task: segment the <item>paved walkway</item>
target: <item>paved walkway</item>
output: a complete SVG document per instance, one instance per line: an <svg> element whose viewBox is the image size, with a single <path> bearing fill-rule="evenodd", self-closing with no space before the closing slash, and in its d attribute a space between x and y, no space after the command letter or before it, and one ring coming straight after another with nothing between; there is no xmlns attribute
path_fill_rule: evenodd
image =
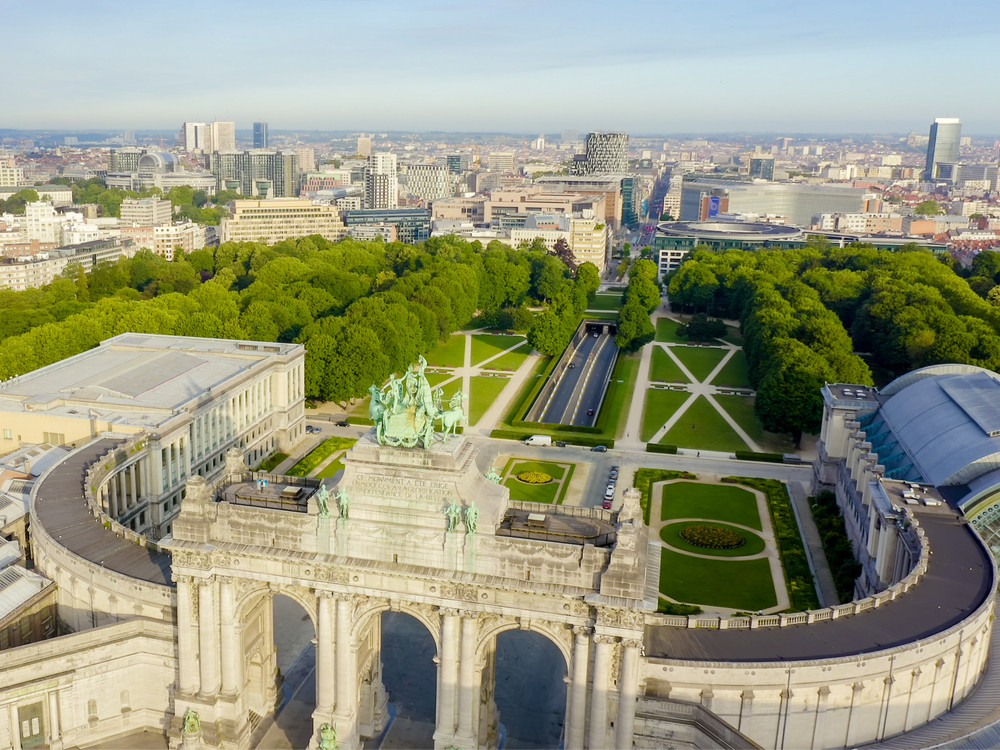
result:
<svg viewBox="0 0 1000 750"><path fill-rule="evenodd" d="M665 521L661 520L663 488L668 485L691 480L675 479L654 483L651 488L650 507L650 536L654 535L660 546L678 553L700 558L725 561L742 561L763 558L767 558L777 602L775 606L761 611L766 614L782 611L790 607L787 587L782 568L777 544L766 499L763 493L745 486L738 486L754 495L761 526L761 531L729 521L720 522L743 528L762 537L765 542L765 549L760 553L746 556L730 557L694 553L674 547L662 541L660 534L662 527L678 522L704 519L690 518L672 518ZM706 613L712 615L729 616L742 610L702 604L698 602L692 602L703 606ZM698 483L723 486L718 476L704 475L705 479L699 476ZM671 598L660 593L665 599ZM735 485L724 485L730 487Z"/></svg>

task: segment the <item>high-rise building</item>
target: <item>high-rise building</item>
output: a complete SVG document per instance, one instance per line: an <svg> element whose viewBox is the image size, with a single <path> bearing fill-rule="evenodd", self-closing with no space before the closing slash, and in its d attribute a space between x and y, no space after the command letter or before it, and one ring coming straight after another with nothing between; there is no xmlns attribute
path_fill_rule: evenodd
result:
<svg viewBox="0 0 1000 750"><path fill-rule="evenodd" d="M13 157L0 160L0 186L17 186L23 183L24 179L24 172L23 168L17 166Z"/></svg>
<svg viewBox="0 0 1000 750"><path fill-rule="evenodd" d="M152 197L136 199L125 198L120 206L120 223L125 226L133 225L142 226L157 226L170 223L173 215L171 201Z"/></svg>
<svg viewBox="0 0 1000 750"><path fill-rule="evenodd" d="M587 135L585 158L578 167L583 170L582 174L624 174L628 172L628 153L629 137L627 133L611 132L592 132Z"/></svg>
<svg viewBox="0 0 1000 750"><path fill-rule="evenodd" d="M258 149L263 149L268 148L268 122L253 122L253 148Z"/></svg>
<svg viewBox="0 0 1000 750"><path fill-rule="evenodd" d="M364 134L359 136L357 140L357 151L358 155L366 158L371 155L372 143L373 140L371 135Z"/></svg>
<svg viewBox="0 0 1000 750"><path fill-rule="evenodd" d="M209 157L209 169L216 178L218 190L234 189L246 196L279 197L293 197L297 195L299 184L299 173L298 156L295 152L264 150L240 151L213 151Z"/></svg>
<svg viewBox="0 0 1000 750"><path fill-rule="evenodd" d="M206 128L206 124L202 122L186 122L182 124L180 136L181 145L184 151L190 152L206 150L206 141L207 135Z"/></svg>
<svg viewBox="0 0 1000 750"><path fill-rule="evenodd" d="M508 151L503 152L491 152L489 156L489 167L490 171L502 173L513 173L515 170L515 156L514 152Z"/></svg>
<svg viewBox="0 0 1000 750"><path fill-rule="evenodd" d="M939 165L957 163L961 136L961 123L959 118L937 118L930 128L925 167L923 177L924 181L933 181L939 178L941 171Z"/></svg>
<svg viewBox="0 0 1000 750"><path fill-rule="evenodd" d="M406 167L406 192L428 201L433 201L451 196L451 183L449 179L448 169L445 165L427 164L414 164Z"/></svg>
<svg viewBox="0 0 1000 750"><path fill-rule="evenodd" d="M394 209L398 207L398 183L396 154L383 152L370 155L364 171L364 196L366 209Z"/></svg>
<svg viewBox="0 0 1000 750"><path fill-rule="evenodd" d="M236 146L235 135L235 122L223 121L214 121L208 125L205 151L216 151L235 150Z"/></svg>
<svg viewBox="0 0 1000 750"><path fill-rule="evenodd" d="M114 174L123 173L138 172L138 166L140 157L146 153L145 149L133 147L127 147L118 149L111 149L109 172Z"/></svg>
<svg viewBox="0 0 1000 750"><path fill-rule="evenodd" d="M446 160L449 172L454 175L460 175L469 169L469 158L468 154L448 154Z"/></svg>
<svg viewBox="0 0 1000 750"><path fill-rule="evenodd" d="M749 177L773 181L775 160L773 157L751 157L749 160Z"/></svg>

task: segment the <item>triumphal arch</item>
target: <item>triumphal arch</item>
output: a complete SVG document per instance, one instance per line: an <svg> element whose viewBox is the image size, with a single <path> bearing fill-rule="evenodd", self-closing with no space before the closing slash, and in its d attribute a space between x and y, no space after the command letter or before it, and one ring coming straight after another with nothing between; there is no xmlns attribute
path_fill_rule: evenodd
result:
<svg viewBox="0 0 1000 750"><path fill-rule="evenodd" d="M378 735L388 718L386 693L382 683L381 613L392 610L410 614L428 629L437 655L435 747L490 748L498 744L498 717L492 694L497 635L512 629L530 630L551 640L564 658L567 692L564 722L565 747L621 747L632 746L645 612L655 606L657 564L653 562L636 495L630 492L620 512L513 502L495 474L477 468L478 447L467 437L428 430L430 422L453 427L462 398L453 398L447 410L427 384L422 365L373 395L375 427L344 456L344 472L334 487L320 481L251 474L237 454L230 455L224 480L212 486L193 476L169 543L177 592L178 681L173 694L172 743L178 747L247 747L257 721L274 711L277 687L272 599L280 593L300 603L313 623L316 646L316 700L311 747L359 748L363 738Z"/></svg>

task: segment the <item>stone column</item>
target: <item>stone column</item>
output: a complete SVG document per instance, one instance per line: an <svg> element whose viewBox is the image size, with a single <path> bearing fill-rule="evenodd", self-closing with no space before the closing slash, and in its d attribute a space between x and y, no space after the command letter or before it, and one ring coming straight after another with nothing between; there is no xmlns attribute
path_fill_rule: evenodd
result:
<svg viewBox="0 0 1000 750"><path fill-rule="evenodd" d="M21 726L19 720L17 707L15 703L9 703L8 710L11 745L12 750L21 750Z"/></svg>
<svg viewBox="0 0 1000 750"><path fill-rule="evenodd" d="M235 618L235 585L232 577L220 577L220 607L221 641L222 693L231 696L237 694L241 681L239 676L240 668L239 640Z"/></svg>
<svg viewBox="0 0 1000 750"><path fill-rule="evenodd" d="M336 715L352 721L355 714L355 701L357 677L353 668L352 635L352 603L349 595L342 595L337 598L336 611L335 679L336 693ZM344 727L340 729L345 736L353 733Z"/></svg>
<svg viewBox="0 0 1000 750"><path fill-rule="evenodd" d="M177 629L178 651L178 686L181 693L187 695L196 694L199 690L199 644L192 626L194 621L195 599L198 593L191 576L175 574L174 579L177 585Z"/></svg>
<svg viewBox="0 0 1000 750"><path fill-rule="evenodd" d="M592 702L590 716L590 726L588 747L592 750L602 750L606 747L608 726L607 715L607 697L609 686L608 681L615 638L610 636L598 635L594 638L596 645L596 649L593 678Z"/></svg>
<svg viewBox="0 0 1000 750"><path fill-rule="evenodd" d="M332 713L336 698L336 686L334 680L334 658L333 601L330 592L318 592L317 660L317 712L325 717Z"/></svg>
<svg viewBox="0 0 1000 750"><path fill-rule="evenodd" d="M134 464L127 469L129 480L129 488L132 507L138 506L139 500L136 484L136 466ZM152 520L150 517L150 523Z"/></svg>
<svg viewBox="0 0 1000 750"><path fill-rule="evenodd" d="M208 695L216 694L220 687L219 652L217 636L219 629L216 617L215 596L215 583L214 578L209 578L202 581L199 589L199 624L201 693Z"/></svg>
<svg viewBox="0 0 1000 750"><path fill-rule="evenodd" d="M51 750L57 750L63 748L63 743L61 737L61 726L59 712L59 697L57 692L53 691L48 694L48 726L49 746Z"/></svg>
<svg viewBox="0 0 1000 750"><path fill-rule="evenodd" d="M585 735L587 686L589 660L590 628L578 626L574 628L575 637L573 655L572 675L569 687L569 713L566 729L566 744L568 748L583 748Z"/></svg>
<svg viewBox="0 0 1000 750"><path fill-rule="evenodd" d="M439 671L437 705L437 726L434 734L436 746L446 742L450 745L455 733L455 702L458 677L457 673L458 661L458 627L459 611L452 609L442 609L441 649Z"/></svg>
<svg viewBox="0 0 1000 750"><path fill-rule="evenodd" d="M109 479L108 485L110 486L110 501L109 505L114 508L114 513L112 517L116 520L120 519L122 513L122 509L119 504L119 499L117 487L117 475L112 474Z"/></svg>
<svg viewBox="0 0 1000 750"><path fill-rule="evenodd" d="M461 650L459 668L458 734L460 742L469 746L476 746L474 730L476 702L479 692L475 682L475 657L478 626L478 612L467 611L462 613Z"/></svg>
<svg viewBox="0 0 1000 750"><path fill-rule="evenodd" d="M616 749L632 748L638 685L638 667L641 641L633 639L623 641L622 645L623 651L619 684L619 703L618 718L616 724Z"/></svg>

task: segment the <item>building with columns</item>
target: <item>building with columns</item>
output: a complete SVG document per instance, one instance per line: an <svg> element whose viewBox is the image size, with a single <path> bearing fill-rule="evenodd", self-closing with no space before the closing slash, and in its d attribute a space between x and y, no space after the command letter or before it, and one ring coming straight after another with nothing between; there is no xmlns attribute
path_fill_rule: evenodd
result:
<svg viewBox="0 0 1000 750"><path fill-rule="evenodd" d="M56 581L59 613L75 632L6 651L0 665L0 746L86 747L146 730L167 736L172 748L252 748L280 696L273 612L277 596L295 602L315 639L315 696L309 747L318 747L323 724L336 725L338 747L349 750L381 732L388 720L383 651L385 613L408 616L425 632L434 655L434 747L497 748L501 733L494 689L499 680L498 642L516 630L556 651L555 675L533 674L563 688L562 743L566 748L689 747L841 748L902 736L955 709L980 684L991 648L997 571L986 545L956 509L947 484L933 485L933 466L969 483L964 497L974 504L990 495L958 466L969 457L982 469L990 461L992 387L977 368L911 373L883 390L828 385L817 480L835 487L866 572L853 601L812 611L744 616L657 614L660 547L651 541L634 488L614 510L518 502L478 470L477 454L497 446L465 436L436 437L429 449L380 446L372 430L349 449L337 482L259 474L248 470L248 442L232 438L220 467L190 461L207 434L193 425L225 401L230 417L255 413L248 383L205 355L215 350L253 362L265 344L192 339L181 350L208 361L187 370L171 356L154 358L141 379L137 369L61 391L74 405L58 412L60 394L41 388L11 399L92 426L36 482L31 492L33 552L39 572ZM157 540L132 530L117 514L157 476L183 481L183 498L167 537ZM127 385L183 390L195 371L205 377L184 434L156 424L124 433L130 419L154 409ZM300 348L271 352L276 387L294 404L301 384ZM965 438L932 446L907 414L929 424L984 433L975 451L952 455ZM905 439L897 445L926 476L912 478L895 452L873 453L876 444L893 447L877 424L860 420L875 413ZM131 399L135 408L106 424L102 404ZM924 414L904 407L908 390Z"/></svg>

